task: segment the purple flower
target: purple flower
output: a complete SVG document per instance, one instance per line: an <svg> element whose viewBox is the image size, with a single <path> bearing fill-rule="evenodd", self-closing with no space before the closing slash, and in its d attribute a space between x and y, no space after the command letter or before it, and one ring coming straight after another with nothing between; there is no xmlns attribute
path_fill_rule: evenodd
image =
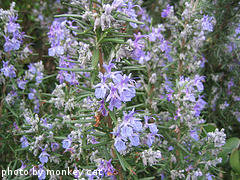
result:
<svg viewBox="0 0 240 180"><path fill-rule="evenodd" d="M120 138L115 138L115 141L114 145L118 152L120 152L120 153L125 151L127 147L126 146L125 142Z"/></svg>
<svg viewBox="0 0 240 180"><path fill-rule="evenodd" d="M195 84L194 84L197 88L199 92L202 92L204 89L203 83L202 83L205 79L205 77L203 76L196 75L194 81Z"/></svg>
<svg viewBox="0 0 240 180"><path fill-rule="evenodd" d="M133 134L133 135L129 137L130 143L132 146L139 146L140 144L140 142L139 135Z"/></svg>
<svg viewBox="0 0 240 180"><path fill-rule="evenodd" d="M105 102L109 102L109 104L108 108L112 111L115 106L118 110L121 106L123 102L131 101L131 100L135 95L135 87L133 84L134 81L129 77L132 75L126 76L127 75L122 75L120 71L111 72L111 69L116 66L114 64L110 62L109 65L103 64L106 70L105 74L99 73L99 77L101 78L101 83L95 85L95 97L99 99L103 99L107 98ZM102 103L101 108L103 111L105 108L103 104ZM112 82L108 81L112 80ZM102 100L101 103L103 102Z"/></svg>
<svg viewBox="0 0 240 180"><path fill-rule="evenodd" d="M54 142L55 143L51 143L51 148L53 152L57 150L58 148L59 150L59 144Z"/></svg>
<svg viewBox="0 0 240 180"><path fill-rule="evenodd" d="M67 149L71 147L71 145L72 141L70 139L66 139L62 141L62 147L65 149Z"/></svg>
<svg viewBox="0 0 240 180"><path fill-rule="evenodd" d="M150 52L144 53L143 54L143 50L142 53L139 59L139 63L141 64L145 64L144 63L149 61L151 58L151 53Z"/></svg>
<svg viewBox="0 0 240 180"><path fill-rule="evenodd" d="M158 135L159 137L159 134L157 134L158 130L156 124L154 123L148 123L148 120L151 118L147 116L144 116L145 121L144 128L145 129L149 128L150 132L150 134L149 132L145 138L145 139L144 143L148 145L150 147L151 147L155 140L155 136Z"/></svg>
<svg viewBox="0 0 240 180"><path fill-rule="evenodd" d="M139 132L142 131L142 125L141 120L133 116L135 114L134 109L127 114L124 111L124 114L123 121L113 133L116 136L114 145L116 148L118 152L123 153L126 149L127 148L125 143L129 138L130 142L130 145L133 146L138 146L140 145Z"/></svg>
<svg viewBox="0 0 240 180"><path fill-rule="evenodd" d="M158 129L155 123L148 123L148 120L151 118L147 116L145 116L144 119L145 119L145 123L144 127L146 128L150 128L149 129L152 135L156 135L158 131Z"/></svg>
<svg viewBox="0 0 240 180"><path fill-rule="evenodd" d="M38 178L39 180L43 180L46 179L46 172L43 167L43 165L40 165L40 167L37 172Z"/></svg>
<svg viewBox="0 0 240 180"><path fill-rule="evenodd" d="M9 61L2 61L3 63L3 68L1 70L2 74L3 73L5 77L15 78L16 76L15 70L16 71L13 65L9 65Z"/></svg>
<svg viewBox="0 0 240 180"><path fill-rule="evenodd" d="M157 134L158 130L156 125L153 123L149 124L148 125L149 128L151 133L153 134Z"/></svg>
<svg viewBox="0 0 240 180"><path fill-rule="evenodd" d="M20 169L25 169L27 166L21 159L21 165Z"/></svg>
<svg viewBox="0 0 240 180"><path fill-rule="evenodd" d="M100 111L101 111L103 116L107 116L108 114L108 112L105 107L105 103L104 100L101 100L99 103L101 104L99 110Z"/></svg>
<svg viewBox="0 0 240 180"><path fill-rule="evenodd" d="M24 80L18 79L17 82L19 88L23 90L25 89L25 85L26 85L28 81L26 80Z"/></svg>
<svg viewBox="0 0 240 180"><path fill-rule="evenodd" d="M197 131L196 130L192 130L190 131L190 135L195 141L199 141L199 137Z"/></svg>
<svg viewBox="0 0 240 180"><path fill-rule="evenodd" d="M68 34L68 33L65 27L62 27L61 23L55 20L52 24L48 33L48 37L51 44L51 48L49 48L48 52L49 56L60 56L64 54L64 48L61 44L61 42L65 39Z"/></svg>
<svg viewBox="0 0 240 180"><path fill-rule="evenodd" d="M42 164L44 164L48 162L48 158L50 155L45 151L44 151L39 155L39 159Z"/></svg>
<svg viewBox="0 0 240 180"><path fill-rule="evenodd" d="M38 100L36 96L36 99L33 101L34 105L34 111L35 113L39 113L39 109L40 105L39 102L39 98Z"/></svg>
<svg viewBox="0 0 240 180"><path fill-rule="evenodd" d="M45 119L41 118L42 125L47 128L50 129L52 129L53 125L52 127L52 124L48 124L47 122L47 118L43 118Z"/></svg>
<svg viewBox="0 0 240 180"><path fill-rule="evenodd" d="M13 37L11 40L9 37L5 37L4 50L5 52L9 52L13 50L18 50L20 47L21 41L18 40Z"/></svg>
<svg viewBox="0 0 240 180"><path fill-rule="evenodd" d="M75 72L69 72L62 70L61 69L58 73L57 79L59 80L61 84L65 81L66 81L72 85L76 85L78 84L78 80ZM71 59L64 56L61 56L60 58L59 67L62 68L73 68L75 64L76 63L71 63L64 60L71 60Z"/></svg>
<svg viewBox="0 0 240 180"><path fill-rule="evenodd" d="M49 48L48 51L48 55L53 57L54 55L55 57L55 47L51 47L53 48Z"/></svg>
<svg viewBox="0 0 240 180"><path fill-rule="evenodd" d="M146 143L149 147L151 147L155 140L155 136L153 134L149 133L147 136Z"/></svg>
<svg viewBox="0 0 240 180"><path fill-rule="evenodd" d="M41 72L37 72L36 81L36 85L39 85L42 81L43 77L43 73Z"/></svg>
<svg viewBox="0 0 240 180"><path fill-rule="evenodd" d="M239 40L240 38L240 23L237 28L235 30L235 35Z"/></svg>
<svg viewBox="0 0 240 180"><path fill-rule="evenodd" d="M213 17L209 17L208 15L204 15L202 19L202 28L203 30L212 32L213 31L213 27L212 20L213 22Z"/></svg>
<svg viewBox="0 0 240 180"><path fill-rule="evenodd" d="M173 6L171 6L168 4L165 10L164 8L163 11L161 13L161 17L165 18L168 17L168 16L171 12L171 8L172 10Z"/></svg>
<svg viewBox="0 0 240 180"><path fill-rule="evenodd" d="M13 124L16 130L19 130L19 128L16 122L13 123Z"/></svg>
<svg viewBox="0 0 240 180"><path fill-rule="evenodd" d="M126 5L127 4L123 1L125 0L114 0L112 4L112 7L115 8L121 7Z"/></svg>
<svg viewBox="0 0 240 180"><path fill-rule="evenodd" d="M120 100L116 98L112 98L109 103L108 109L109 108L112 112L113 110L113 108L116 107L117 109L121 109L120 108L122 104Z"/></svg>
<svg viewBox="0 0 240 180"><path fill-rule="evenodd" d="M10 91L7 96L6 98L6 102L10 105L11 104L12 106L15 102L15 97L19 96L18 95L16 91Z"/></svg>
<svg viewBox="0 0 240 180"><path fill-rule="evenodd" d="M77 76L76 78L76 73L72 72L68 73L69 72L64 72L65 80L66 81L69 83L71 84L69 85L77 85L78 83Z"/></svg>
<svg viewBox="0 0 240 180"><path fill-rule="evenodd" d="M65 34L65 30L61 27L61 23L57 21L53 21L52 26L51 24L50 31L48 33L49 40L52 45L54 46L59 45L62 40L64 40L65 36L66 36Z"/></svg>
<svg viewBox="0 0 240 180"><path fill-rule="evenodd" d="M172 151L174 149L173 146L169 146L168 149L168 151Z"/></svg>
<svg viewBox="0 0 240 180"><path fill-rule="evenodd" d="M196 116L198 117L200 114L200 113L204 108L207 103L202 99L201 98L200 96L194 107L195 115Z"/></svg>
<svg viewBox="0 0 240 180"><path fill-rule="evenodd" d="M207 180L212 180L212 177L215 177L209 173L207 173L206 176Z"/></svg>
<svg viewBox="0 0 240 180"><path fill-rule="evenodd" d="M116 87L118 87L118 91L120 95L120 99L124 102L131 101L131 100L135 95L135 87L131 84L129 83L131 83L131 79L130 78L131 74L128 76L124 75L123 77L121 74L117 74L115 78L113 80L115 84Z"/></svg>
<svg viewBox="0 0 240 180"><path fill-rule="evenodd" d="M144 43L145 42L141 39L147 36L145 35L141 35L140 31L138 34L134 34L135 38L136 39L132 42L131 40L134 49L133 54L133 59L135 59L139 61L139 60L142 61L143 61L144 58L145 60L145 52L143 51L145 46Z"/></svg>
<svg viewBox="0 0 240 180"><path fill-rule="evenodd" d="M21 137L20 141L22 144L21 143L22 148L25 148L29 146L29 144L26 137L24 136L22 137Z"/></svg>
<svg viewBox="0 0 240 180"><path fill-rule="evenodd" d="M160 46L161 51L164 52L169 53L171 50L171 46L169 46L169 42L166 40L162 40Z"/></svg>
<svg viewBox="0 0 240 180"><path fill-rule="evenodd" d="M9 16L9 21L6 25L7 29L9 33L14 33L20 29L20 25L17 23L14 22L17 21L17 17L11 16Z"/></svg>
<svg viewBox="0 0 240 180"><path fill-rule="evenodd" d="M113 64L111 60L107 66L107 64L103 64L104 69L105 67L106 72L104 74L105 77L108 78L112 78L113 79L114 78L116 74L120 73L120 71L111 72L112 68L115 68L116 70L116 67L114 63ZM102 74L99 75L102 76Z"/></svg>
<svg viewBox="0 0 240 180"><path fill-rule="evenodd" d="M121 136L124 138L131 137L133 134L133 129L130 127L126 125L122 127L121 130Z"/></svg>
<svg viewBox="0 0 240 180"><path fill-rule="evenodd" d="M93 144L95 144L99 143L93 135L90 139L90 142Z"/></svg>
<svg viewBox="0 0 240 180"><path fill-rule="evenodd" d="M106 93L109 88L107 84L106 83L106 76L105 78L103 74L101 77L101 83L98 84L94 87L96 88L95 91L95 97L99 99L104 99L106 95Z"/></svg>
<svg viewBox="0 0 240 180"><path fill-rule="evenodd" d="M5 52L9 52L13 50L17 50L19 49L22 42L23 36L24 33L19 32L20 26L19 24L15 22L17 19L17 17L11 16L9 16L9 21L6 25L6 27L8 35L7 36L3 36L5 37L4 50ZM10 38L11 36L11 40Z"/></svg>
<svg viewBox="0 0 240 180"><path fill-rule="evenodd" d="M54 55L59 56L60 56L64 54L64 47L62 46L54 46L56 47L52 47L48 49L48 55L51 56L56 56Z"/></svg>
<svg viewBox="0 0 240 180"><path fill-rule="evenodd" d="M28 95L28 99L33 100L35 98L36 90L37 89L34 89L30 88L30 93Z"/></svg>
<svg viewBox="0 0 240 180"><path fill-rule="evenodd" d="M104 160L102 159L99 164L97 170L101 171L100 172L100 176L103 177L105 174L106 178L108 176L113 176L116 171L116 170L111 163L112 159L108 160L110 161Z"/></svg>
<svg viewBox="0 0 240 180"><path fill-rule="evenodd" d="M113 3L113 7L118 7L118 10L116 10L125 14L129 17L130 17L130 19L137 21L137 15L135 10L134 7L139 7L140 10L141 8L141 7L137 5L134 5L132 1L114 1ZM138 27L136 23L130 22L130 24L133 28L137 28ZM121 8L121 6L124 6L124 8Z"/></svg>
<svg viewBox="0 0 240 180"><path fill-rule="evenodd" d="M112 112L113 110L113 109L115 106L118 110L121 106L121 99L118 93L118 91L117 87L116 87L112 84L111 83L111 87L109 95L107 97L106 102L110 101L109 104L109 108Z"/></svg>
<svg viewBox="0 0 240 180"><path fill-rule="evenodd" d="M160 27L154 28L153 26L152 31L148 36L149 40L152 42L156 41L157 39L161 41L164 39L163 35L160 33L164 30L162 26L158 26Z"/></svg>
<svg viewBox="0 0 240 180"><path fill-rule="evenodd" d="M31 62L28 66L28 70L31 74L35 75L37 73L37 69L35 65L32 63Z"/></svg>

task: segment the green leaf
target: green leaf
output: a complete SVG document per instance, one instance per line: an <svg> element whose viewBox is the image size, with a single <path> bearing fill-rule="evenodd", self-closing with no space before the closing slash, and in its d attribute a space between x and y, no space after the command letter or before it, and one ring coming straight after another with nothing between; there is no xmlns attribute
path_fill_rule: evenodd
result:
<svg viewBox="0 0 240 180"><path fill-rule="evenodd" d="M138 24L144 25L144 23L139 21L134 20L126 17L118 17L117 19L123 20L128 22L132 22Z"/></svg>
<svg viewBox="0 0 240 180"><path fill-rule="evenodd" d="M79 5L74 5L69 3L63 2L61 3L64 5L66 5L73 8L77 8L83 11L85 10L83 7L78 4Z"/></svg>
<svg viewBox="0 0 240 180"><path fill-rule="evenodd" d="M52 94L46 93L45 93L41 93L42 96L47 96L54 97L58 97Z"/></svg>
<svg viewBox="0 0 240 180"><path fill-rule="evenodd" d="M82 18L82 15L72 14L63 14L59 15L57 15L53 16L56 18L63 17L71 17L78 18Z"/></svg>
<svg viewBox="0 0 240 180"><path fill-rule="evenodd" d="M14 116L18 119L18 117L17 113L15 113L13 109L6 103L7 108L9 109Z"/></svg>
<svg viewBox="0 0 240 180"><path fill-rule="evenodd" d="M151 180L156 178L154 177L148 177L139 179L140 180Z"/></svg>
<svg viewBox="0 0 240 180"><path fill-rule="evenodd" d="M109 140L108 140L95 144L91 144L84 146L81 147L84 149L90 149L101 146L104 146L111 143L111 141Z"/></svg>
<svg viewBox="0 0 240 180"><path fill-rule="evenodd" d="M134 108L143 107L146 105L144 103L140 103L142 104L139 104L132 106L127 107L126 110L130 110ZM138 93L141 94L145 94L143 93ZM137 94L137 93L136 92L136 94Z"/></svg>
<svg viewBox="0 0 240 180"><path fill-rule="evenodd" d="M209 124L206 124L203 126L206 131L207 132L211 132L215 131L216 127L216 125L212 123L207 123Z"/></svg>
<svg viewBox="0 0 240 180"><path fill-rule="evenodd" d="M41 80L47 80L45 79L51 78L57 76L57 74L52 74L48 76L46 76Z"/></svg>
<svg viewBox="0 0 240 180"><path fill-rule="evenodd" d="M146 69L143 69L147 67L144 65L140 66L136 65L137 66L126 66L121 69L128 70L144 70Z"/></svg>
<svg viewBox="0 0 240 180"><path fill-rule="evenodd" d="M105 38L99 43L110 42L121 44L126 42L122 39L112 38Z"/></svg>
<svg viewBox="0 0 240 180"><path fill-rule="evenodd" d="M70 121L65 121L65 123L73 124L77 123L81 124L88 123L92 123L96 121L94 120L74 120Z"/></svg>
<svg viewBox="0 0 240 180"><path fill-rule="evenodd" d="M94 86L94 83L98 73L95 69L95 71L91 72L91 85ZM94 90L93 91L94 93Z"/></svg>
<svg viewBox="0 0 240 180"><path fill-rule="evenodd" d="M238 149L234 149L232 153L231 152L230 160L230 164L233 170L240 174L240 151Z"/></svg>
<svg viewBox="0 0 240 180"><path fill-rule="evenodd" d="M228 139L223 147L221 155L223 152L223 154L227 154L232 152L232 150L239 147L240 145L240 139L236 137L231 137L233 138Z"/></svg>
<svg viewBox="0 0 240 180"><path fill-rule="evenodd" d="M127 168L128 169L132 175L133 174L134 174L133 168L129 165L127 161L115 150L115 154L116 153L122 167L125 172Z"/></svg>
<svg viewBox="0 0 240 180"><path fill-rule="evenodd" d="M67 138L65 137L55 136L54 138L56 139L63 140Z"/></svg>
<svg viewBox="0 0 240 180"><path fill-rule="evenodd" d="M115 125L117 124L117 120L113 112L111 111L109 111L109 114Z"/></svg>
<svg viewBox="0 0 240 180"><path fill-rule="evenodd" d="M119 160L122 167L125 172L126 170L126 166L125 168L126 164L125 166L126 163L124 162L126 162L124 158L122 158L120 154L116 151L115 151Z"/></svg>
<svg viewBox="0 0 240 180"><path fill-rule="evenodd" d="M87 36L91 35L86 33L91 33L89 32L93 29L91 28L87 29L83 31L76 29L75 29L71 27L66 25L67 28L75 32L79 35L87 35Z"/></svg>
<svg viewBox="0 0 240 180"><path fill-rule="evenodd" d="M86 69L74 68L63 68L57 67L56 69L68 71L77 72L91 72L94 71L90 69Z"/></svg>
<svg viewBox="0 0 240 180"><path fill-rule="evenodd" d="M207 135L207 133L212 132L214 132L216 128L216 125L212 123L210 123L202 125L203 131L204 133L201 134L202 137L206 137Z"/></svg>
<svg viewBox="0 0 240 180"><path fill-rule="evenodd" d="M100 49L96 48L93 50L92 63L92 68L97 69L98 65L97 67L99 60L99 50Z"/></svg>

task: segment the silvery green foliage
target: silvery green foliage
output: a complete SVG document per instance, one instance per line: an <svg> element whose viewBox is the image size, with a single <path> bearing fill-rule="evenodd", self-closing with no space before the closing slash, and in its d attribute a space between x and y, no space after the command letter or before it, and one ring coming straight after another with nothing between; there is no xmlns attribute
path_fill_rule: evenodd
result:
<svg viewBox="0 0 240 180"><path fill-rule="evenodd" d="M63 89L66 85L65 83L58 85L56 85L56 87L52 93L53 96L55 96L50 99L50 103L54 103L54 104L57 109L61 109L59 108L64 107L65 101L65 94L63 90Z"/></svg>
<svg viewBox="0 0 240 180"><path fill-rule="evenodd" d="M147 166L149 164L151 166L155 164L159 161L160 161L161 157L161 152L159 150L155 151L152 151L151 147L150 149L143 151L141 155L142 160L144 165Z"/></svg>
<svg viewBox="0 0 240 180"><path fill-rule="evenodd" d="M1 8L0 11L0 18L4 21L5 21L10 17L8 16L15 15L16 11L14 8L15 8L16 3L14 2L12 2L9 10L5 10Z"/></svg>
<svg viewBox="0 0 240 180"><path fill-rule="evenodd" d="M216 132L209 132L207 135L209 139L209 141L210 141L214 142L214 146L217 148L223 146L225 143L226 138L226 134L224 133L224 129L220 129L222 130L220 132L217 128L215 131Z"/></svg>
<svg viewBox="0 0 240 180"><path fill-rule="evenodd" d="M10 90L5 97L6 107L17 119L14 125L14 135L18 136L17 144L20 149L17 153L22 161L22 167L31 171L35 169L39 170L38 179L55 179L66 178L59 176L46 176L46 169L54 170L70 168L72 170L83 168L89 170L103 170L103 175L74 174L70 178L100 179L104 178L137 179L144 177L175 179L210 179L217 176L218 166L222 159L219 155L226 140L226 135L223 128L220 132L214 124L207 124L204 118L207 108L213 106L219 96L217 92L218 87L213 87L213 97L209 102L204 91L206 78L201 72L207 59L202 54L205 43L209 41L210 35L214 31L216 20L214 16L204 11L204 7L212 2L182 1L177 8L168 4L161 12L162 23L153 26L151 19L146 10L141 6L143 2L128 0L90 1L86 0L82 1L73 0L65 5L69 12L61 15L57 15L49 28L48 36L49 42L48 55L56 60L57 68L57 74L47 76L44 71L44 66L42 62L30 63L24 73L19 73L19 67L15 68L12 58L9 62L4 61L1 70L1 81L3 85L7 85ZM229 107L228 101L219 105L222 112ZM3 17L15 12L12 7L10 11L1 11ZM221 78L221 74L211 76L216 83ZM50 83L55 85L54 89L46 87L48 78ZM24 53L28 52L26 48L19 47ZM15 50L10 50L5 48L6 52L15 53ZM239 116L238 110L234 110L233 115ZM229 92L233 85L229 83ZM237 37L240 31L236 29ZM235 100L239 97L234 94ZM24 58L24 55L16 57ZM14 107L18 107L15 113Z"/></svg>

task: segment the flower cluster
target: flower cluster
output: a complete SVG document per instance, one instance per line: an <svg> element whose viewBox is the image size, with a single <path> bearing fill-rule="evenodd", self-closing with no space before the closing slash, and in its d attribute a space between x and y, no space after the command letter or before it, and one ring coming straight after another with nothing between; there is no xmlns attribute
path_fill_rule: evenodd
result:
<svg viewBox="0 0 240 180"><path fill-rule="evenodd" d="M100 177L102 178L104 176L108 177L111 176L116 175L116 170L113 166L111 162L113 160L111 159L108 161L103 159L99 159L98 162L98 166L97 170L100 170L101 174Z"/></svg>
<svg viewBox="0 0 240 180"><path fill-rule="evenodd" d="M14 78L16 77L16 70L13 65L10 64L9 66L9 61L1 61L3 62L3 66L1 70L1 71L5 77Z"/></svg>
<svg viewBox="0 0 240 180"><path fill-rule="evenodd" d="M56 19L52 24L48 33L48 37L51 44L51 48L48 49L48 55L50 56L57 57L59 60L59 68L68 69L80 68L84 68L86 63L92 56L90 49L88 44L82 42L78 42L74 35L77 33L73 30L72 35L69 29L65 27L68 26L73 29L77 29L75 28L77 27L73 26L73 22L60 19ZM76 85L78 84L78 80L80 76L77 73L65 70L59 70L57 78L58 78L60 83L68 82L71 85ZM72 55L75 59L77 53L78 55L78 59L77 61L72 59ZM88 73L81 73L81 75L88 76L89 76Z"/></svg>
<svg viewBox="0 0 240 180"><path fill-rule="evenodd" d="M131 101L131 100L135 95L136 91L135 90L134 82L131 78L131 74L127 76L126 74L122 75L120 71L111 72L111 69L115 67L114 63L109 63L109 65L104 65L106 71L104 74L100 72L99 75L100 80L101 78L101 83L95 85L95 96L97 99L101 99L107 101L105 102L110 102L108 107L112 112L114 107L118 109L122 106L122 102L126 102Z"/></svg>
<svg viewBox="0 0 240 180"><path fill-rule="evenodd" d="M48 33L49 40L51 44L51 48L49 48L48 52L49 56L59 56L63 55L66 47L63 45L66 45L62 43L64 40L68 38L69 30L63 25L65 25L65 21L61 23L62 22L56 21L55 20L52 24Z"/></svg>
<svg viewBox="0 0 240 180"><path fill-rule="evenodd" d="M150 123L147 121L151 118L146 116L144 117L145 121L144 125L141 121L141 119L134 116L135 113L133 108L132 112L131 110L127 115L124 111L124 116L122 122L117 126L116 127L113 133L115 137L114 141L115 139L114 145L119 153L124 154L126 154L127 150L129 150L128 146L129 147L134 147L139 146L145 144L151 147L155 140L155 136L158 136L157 131L158 133L158 129L155 123ZM149 134L148 132L149 129Z"/></svg>
<svg viewBox="0 0 240 180"><path fill-rule="evenodd" d="M8 17L8 22L6 24L5 28L5 32L4 39L5 37L4 51L7 52L19 50L23 40L23 34L25 34L20 31L20 25L16 22L18 17L13 15Z"/></svg>
<svg viewBox="0 0 240 180"><path fill-rule="evenodd" d="M213 17L209 17L208 15L204 15L202 19L202 28L204 31L208 31L212 32L213 30L213 25L212 20L213 22Z"/></svg>
<svg viewBox="0 0 240 180"><path fill-rule="evenodd" d="M116 148L118 152L123 153L125 152L127 148L126 144L130 139L130 143L129 146L139 146L140 144L140 134L142 130L143 132L143 125L141 121L141 119L134 117L134 110L133 110L128 114L124 113L124 115L122 123L118 125L118 126L114 132L113 133L115 136L115 141L114 145Z"/></svg>

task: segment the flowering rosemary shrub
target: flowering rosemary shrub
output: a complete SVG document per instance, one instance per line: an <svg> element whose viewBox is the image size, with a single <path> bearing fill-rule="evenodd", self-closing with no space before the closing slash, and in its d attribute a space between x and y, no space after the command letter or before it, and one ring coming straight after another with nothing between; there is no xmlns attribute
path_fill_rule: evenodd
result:
<svg viewBox="0 0 240 180"><path fill-rule="evenodd" d="M208 95L204 84L209 83L211 74L204 73L209 60L204 54L218 22L213 13L209 13L204 7L212 6L217 2L183 0L174 6L170 4L162 4L165 8L160 11L161 22L156 24L148 13L142 1L124 0L112 0L84 1L72 0L64 5L67 13L56 15L46 34L49 42L47 55L52 58L56 65L56 74L47 75L42 61L25 64L23 60L31 56L32 52L29 45L24 44L24 39L28 37L22 32L13 3L8 11L0 9L0 30L2 35L0 41L2 47L0 51L2 62L0 80L2 91L2 98L0 106L1 126L1 139L13 143L9 146L16 158L6 167L29 172L26 174L11 175L5 174L3 178L7 179L11 178L22 179L37 176L38 179L142 179L217 179L222 177L219 165L223 162L230 150L234 149L234 153L230 157L230 162L235 175L239 174L237 165L240 161L233 160L239 155L237 149L240 143L239 139L235 138L233 147L233 140L226 143L226 135L224 129L206 121L208 115L216 106L218 92L217 87ZM223 83L227 88L227 98L219 107L222 113L230 106L227 99L234 99L234 108L229 111L239 122L238 101L238 89L234 82L239 80L237 71L227 82ZM228 36L229 40L236 38L236 42L227 46L225 53L234 60L228 67L239 71L238 51L239 41L239 22L235 22L235 32ZM59 174L54 172L67 169L71 174ZM217 82L219 77L212 74L212 78ZM10 138L5 138L6 134L11 134Z"/></svg>

